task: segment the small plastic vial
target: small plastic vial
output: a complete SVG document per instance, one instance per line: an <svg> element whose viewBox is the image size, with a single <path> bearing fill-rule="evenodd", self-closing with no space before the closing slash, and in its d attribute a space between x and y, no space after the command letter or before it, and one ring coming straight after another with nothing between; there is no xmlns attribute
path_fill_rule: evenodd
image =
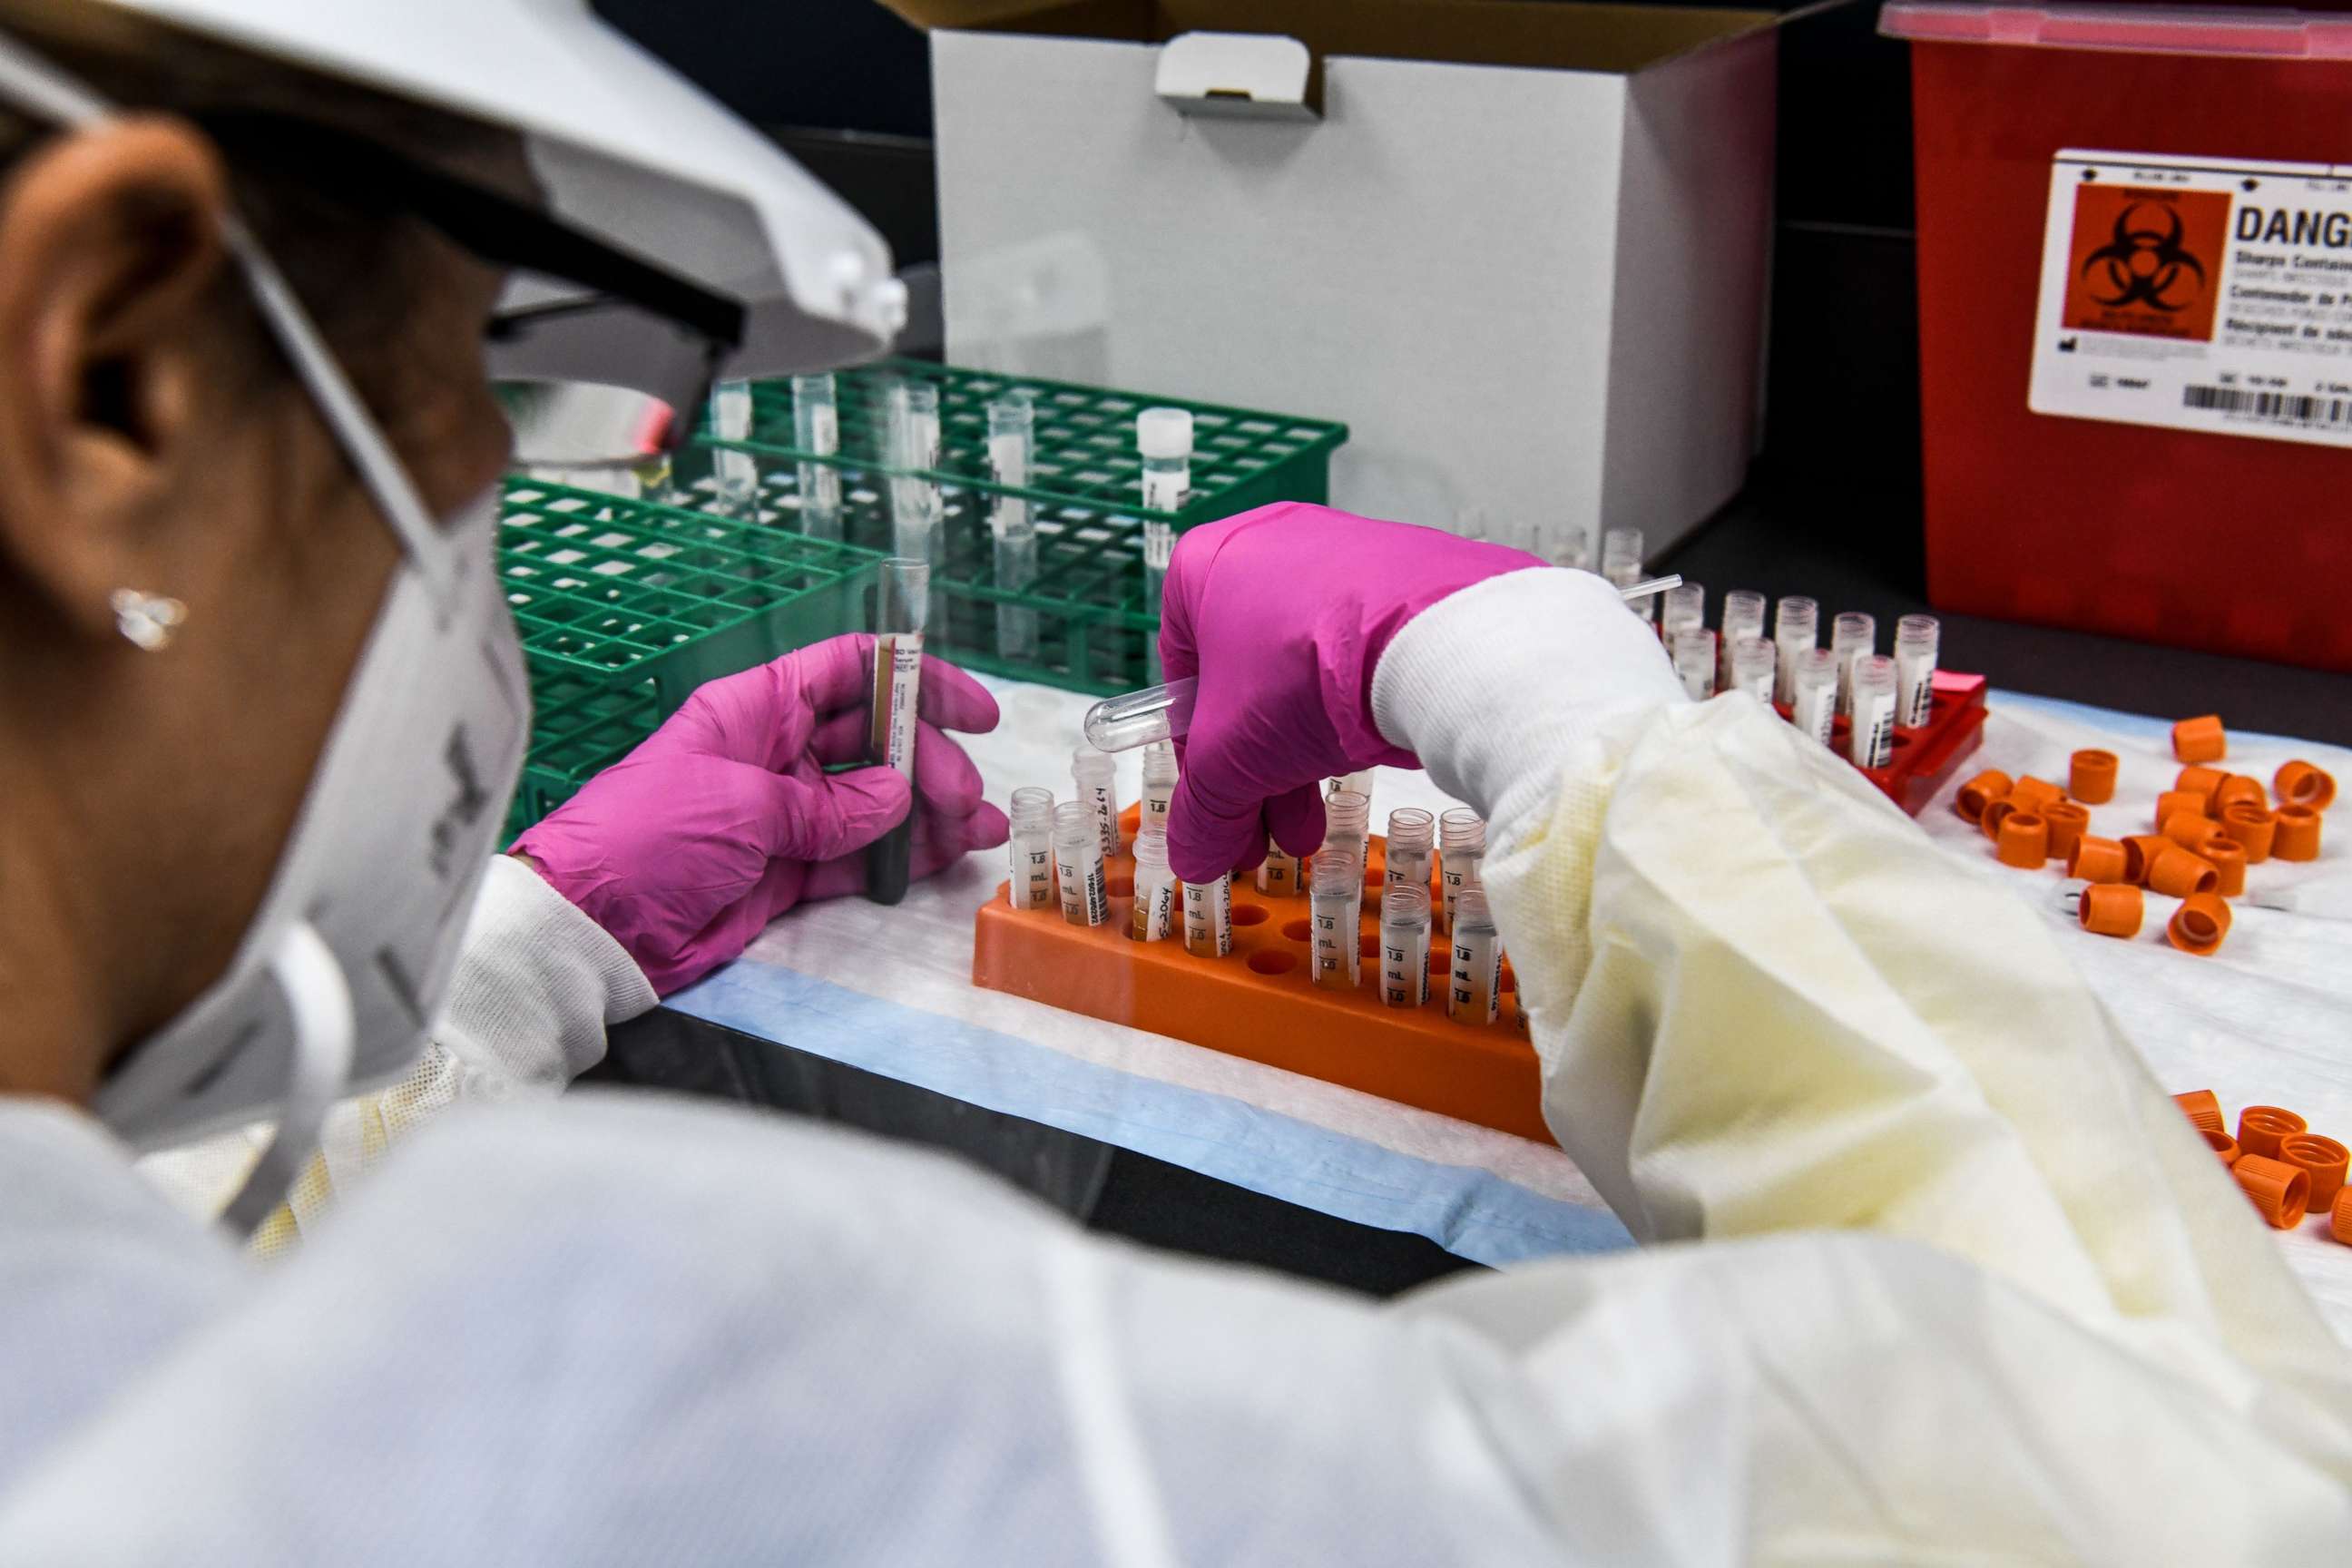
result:
<svg viewBox="0 0 2352 1568"><path fill-rule="evenodd" d="M1053 848L1054 797L1049 790L1033 786L1014 790L1010 800L1008 849L1011 866L1008 897L1013 908L1042 910L1053 908L1055 901L1055 876Z"/></svg>
<svg viewBox="0 0 2352 1568"><path fill-rule="evenodd" d="M1407 885L1427 888L1431 880L1436 821L1433 813L1418 807L1394 808L1388 816L1386 849L1386 883L1391 886Z"/></svg>
<svg viewBox="0 0 2352 1568"><path fill-rule="evenodd" d="M1139 836L1165 836L1174 791L1180 778L1180 770L1172 742L1162 741L1146 744L1141 764L1142 793L1139 826ZM1110 760L1106 753L1096 752L1107 761Z"/></svg>
<svg viewBox="0 0 2352 1568"><path fill-rule="evenodd" d="M1496 1023L1499 1011L1502 947L1484 890L1473 889L1458 897L1451 930L1451 956L1447 1011L1456 1020L1481 1026Z"/></svg>
<svg viewBox="0 0 2352 1568"><path fill-rule="evenodd" d="M1915 614L1899 618L1895 634L1895 657L1897 668L1898 695L1895 722L1904 729L1924 728L1932 717L1934 676L1937 667L1939 646L1939 621L1933 616Z"/></svg>
<svg viewBox="0 0 2352 1568"><path fill-rule="evenodd" d="M896 554L929 561L937 572L943 502L937 480L927 476L939 466L940 433L939 387L929 381L900 381L890 385L887 401L887 462L895 468L918 472L897 474L889 482Z"/></svg>
<svg viewBox="0 0 2352 1568"><path fill-rule="evenodd" d="M1689 696L1696 701L1706 701L1715 695L1717 674L1717 633L1701 626L1687 625L1668 632L1671 660Z"/></svg>
<svg viewBox="0 0 2352 1568"><path fill-rule="evenodd" d="M1393 883L1382 896L1380 942L1382 964L1381 1001L1391 1007L1421 1007L1427 1004L1432 919L1427 888Z"/></svg>
<svg viewBox="0 0 2352 1568"><path fill-rule="evenodd" d="M1539 553L1554 567L1590 572L1594 566L1592 533L1584 524L1562 523L1547 531Z"/></svg>
<svg viewBox="0 0 2352 1568"><path fill-rule="evenodd" d="M1327 824L1325 844L1346 848L1354 855L1360 866L1367 860L1370 806L1370 795L1351 789L1335 788L1326 796L1325 808Z"/></svg>
<svg viewBox="0 0 2352 1568"><path fill-rule="evenodd" d="M1768 708L1772 701L1776 679L1778 658L1775 645L1759 635L1749 635L1740 638L1731 648L1729 689L1745 691Z"/></svg>
<svg viewBox="0 0 2352 1568"><path fill-rule="evenodd" d="M1146 408L1137 416L1136 436L1142 460L1141 500L1144 509L1165 513L1181 510L1190 491L1190 467L1194 447L1194 420L1191 411L1170 407Z"/></svg>
<svg viewBox="0 0 2352 1568"><path fill-rule="evenodd" d="M835 377L831 373L793 376L791 383L794 415L794 444L803 454L828 458L840 451ZM840 472L830 463L803 461L797 466L801 531L813 537L837 541L842 535Z"/></svg>
<svg viewBox="0 0 2352 1568"><path fill-rule="evenodd" d="M1773 700L1786 707L1794 703L1796 666L1799 656L1818 647L1819 606L1816 601L1800 595L1780 598L1775 610L1774 637L1778 659Z"/></svg>
<svg viewBox="0 0 2352 1568"><path fill-rule="evenodd" d="M1055 806L1053 838L1055 869L1064 917L1070 923L1092 927L1105 923L1108 917L1106 865L1094 812L1085 802L1074 801Z"/></svg>
<svg viewBox="0 0 2352 1568"><path fill-rule="evenodd" d="M1486 838L1486 824L1472 809L1458 807L1444 812L1438 819L1438 841L1444 917L1449 931L1456 917L1459 896L1465 891L1483 889L1482 868Z"/></svg>
<svg viewBox="0 0 2352 1568"><path fill-rule="evenodd" d="M1601 575L1622 590L1642 580L1644 541L1643 531L1637 528L1616 528L1604 531L1601 542ZM1655 620L1657 611L1656 595L1648 595L1626 603L1632 613L1646 623Z"/></svg>
<svg viewBox="0 0 2352 1568"><path fill-rule="evenodd" d="M1850 718L1853 710L1852 676L1855 660L1874 651L1875 629L1874 618L1867 613L1847 612L1837 615L1832 625L1832 649L1838 658L1837 714Z"/></svg>
<svg viewBox="0 0 2352 1568"><path fill-rule="evenodd" d="M1796 660L1790 719L1798 729L1825 747L1832 744L1838 685L1839 661L1835 651L1815 647L1800 653Z"/></svg>
<svg viewBox="0 0 2352 1568"><path fill-rule="evenodd" d="M1135 873L1130 933L1133 940L1146 942L1166 941L1174 936L1180 888L1170 864L1166 839L1160 836L1139 835L1134 844Z"/></svg>
<svg viewBox="0 0 2352 1568"><path fill-rule="evenodd" d="M1277 897L1294 897L1303 890L1304 864L1299 858L1289 855L1270 836L1265 857L1255 871L1255 885L1260 892Z"/></svg>
<svg viewBox="0 0 2352 1568"><path fill-rule="evenodd" d="M717 487L712 509L720 515L751 518L757 513L758 468L752 454L723 447L714 453L713 466ZM717 383L710 396L709 408L712 431L720 441L746 441L751 439L754 408L751 384L745 380Z"/></svg>
<svg viewBox="0 0 2352 1568"><path fill-rule="evenodd" d="M1680 585L1665 590L1659 616L1661 635L1670 642L1679 630L1704 626L1706 593L1703 584L1686 580Z"/></svg>
<svg viewBox="0 0 2352 1568"><path fill-rule="evenodd" d="M1162 520L1146 519L1141 525L1141 544L1145 586L1145 611L1156 623L1162 614L1165 576L1172 559L1175 538L1173 526ZM1149 680L1155 686L1166 679L1156 636L1146 639L1146 661Z"/></svg>
<svg viewBox="0 0 2352 1568"><path fill-rule="evenodd" d="M1185 941L1187 951L1198 956L1224 957L1232 952L1233 937L1231 876L1228 871L1205 883L1183 883Z"/></svg>
<svg viewBox="0 0 2352 1568"><path fill-rule="evenodd" d="M1740 639L1765 636L1767 607L1766 596L1758 591L1732 590L1724 595L1719 634L1719 663L1717 689L1733 689L1732 656Z"/></svg>
<svg viewBox="0 0 2352 1568"><path fill-rule="evenodd" d="M1312 978L1318 987L1354 991L1360 984L1360 951L1359 932L1362 881L1361 862L1343 848L1328 848L1315 856L1309 880Z"/></svg>
<svg viewBox="0 0 2352 1568"><path fill-rule="evenodd" d="M1115 758L1087 746L1080 746L1073 754L1072 773L1076 787L1076 800L1088 811L1096 825L1100 851L1106 859L1117 858L1122 849Z"/></svg>
<svg viewBox="0 0 2352 1568"><path fill-rule="evenodd" d="M1014 392L985 405L991 474L998 485L1024 489L1030 484L1034 413L1033 402L1025 393ZM1030 587L1037 574L1038 546L1034 522L1027 500L1016 495L997 495L990 515L996 586L1015 592ZM1036 610L1015 604L1001 604L995 608L999 655L1008 658L1028 658L1035 656L1038 636Z"/></svg>
<svg viewBox="0 0 2352 1568"><path fill-rule="evenodd" d="M1849 755L1854 763L1864 768L1884 768L1891 763L1898 697L1897 661L1886 656L1865 654L1855 660L1853 673L1853 708L1849 736Z"/></svg>

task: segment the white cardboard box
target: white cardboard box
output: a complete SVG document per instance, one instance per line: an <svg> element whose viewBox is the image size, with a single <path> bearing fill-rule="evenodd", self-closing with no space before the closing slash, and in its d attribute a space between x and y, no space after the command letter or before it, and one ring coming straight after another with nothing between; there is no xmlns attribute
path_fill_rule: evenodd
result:
<svg viewBox="0 0 2352 1568"><path fill-rule="evenodd" d="M1642 526L1654 553L1733 496L1756 447L1769 251L1776 79L1772 18L1758 13L1478 0L1180 0L1048 7L1018 0L898 0L902 12L931 25L948 352L951 362L1347 420L1353 431L1333 470L1334 504L1543 548L1567 526Z"/></svg>

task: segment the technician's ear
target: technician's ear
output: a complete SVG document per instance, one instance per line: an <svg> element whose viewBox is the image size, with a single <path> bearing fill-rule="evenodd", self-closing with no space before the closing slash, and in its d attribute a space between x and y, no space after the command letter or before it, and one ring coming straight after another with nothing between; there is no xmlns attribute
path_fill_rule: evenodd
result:
<svg viewBox="0 0 2352 1568"><path fill-rule="evenodd" d="M208 141L184 121L128 119L55 136L26 154L0 187L0 575L13 576L79 629L111 635L110 592L120 587L170 591L170 564L190 543L168 537L173 485L194 469L200 401L220 373L205 359L225 338L205 310L225 261L220 230L226 205L225 174Z"/></svg>

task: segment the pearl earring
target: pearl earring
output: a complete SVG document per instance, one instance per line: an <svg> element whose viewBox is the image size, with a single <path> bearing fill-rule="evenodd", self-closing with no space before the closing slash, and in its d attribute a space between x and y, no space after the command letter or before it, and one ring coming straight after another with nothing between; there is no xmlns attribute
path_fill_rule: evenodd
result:
<svg viewBox="0 0 2352 1568"><path fill-rule="evenodd" d="M114 590L109 603L116 615L120 635L143 651L158 651L167 647L186 617L186 605L176 598L126 588Z"/></svg>

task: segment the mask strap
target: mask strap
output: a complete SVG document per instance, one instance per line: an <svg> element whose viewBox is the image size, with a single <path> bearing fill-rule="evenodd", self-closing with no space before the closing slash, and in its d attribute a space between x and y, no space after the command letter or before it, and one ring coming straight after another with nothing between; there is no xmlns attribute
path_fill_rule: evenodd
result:
<svg viewBox="0 0 2352 1568"><path fill-rule="evenodd" d="M221 1218L238 1236L250 1235L272 1214L289 1193L318 1142L327 1114L347 1084L353 1057L355 1021L348 983L330 947L309 922L289 927L273 954L270 970L287 1004L293 1024L292 1060L281 1113L269 1144Z"/></svg>

